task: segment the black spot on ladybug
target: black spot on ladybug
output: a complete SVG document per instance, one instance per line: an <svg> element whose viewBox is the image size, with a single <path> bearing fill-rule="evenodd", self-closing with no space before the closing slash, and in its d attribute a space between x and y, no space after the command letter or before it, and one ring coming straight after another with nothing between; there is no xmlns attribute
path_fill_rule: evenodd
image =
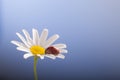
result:
<svg viewBox="0 0 120 80"><path fill-rule="evenodd" d="M51 46L49 47L45 50L45 54L49 54L58 55L59 53L59 49L58 51L55 47Z"/></svg>

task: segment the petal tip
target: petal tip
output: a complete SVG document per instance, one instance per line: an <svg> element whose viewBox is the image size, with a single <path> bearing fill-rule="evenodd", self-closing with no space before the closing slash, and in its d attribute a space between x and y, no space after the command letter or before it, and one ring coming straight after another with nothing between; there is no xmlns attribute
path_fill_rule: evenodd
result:
<svg viewBox="0 0 120 80"><path fill-rule="evenodd" d="M49 30L46 28L42 30L47 31Z"/></svg>
<svg viewBox="0 0 120 80"><path fill-rule="evenodd" d="M23 57L24 59L28 59L27 58L24 54Z"/></svg>
<svg viewBox="0 0 120 80"><path fill-rule="evenodd" d="M64 47L67 48L67 46L68 45L64 44Z"/></svg>
<svg viewBox="0 0 120 80"><path fill-rule="evenodd" d="M20 33L16 32L16 36L17 35Z"/></svg>
<svg viewBox="0 0 120 80"><path fill-rule="evenodd" d="M43 60L44 58L44 56L39 57Z"/></svg>
<svg viewBox="0 0 120 80"><path fill-rule="evenodd" d="M23 29L21 30L24 32L27 30Z"/></svg>
<svg viewBox="0 0 120 80"><path fill-rule="evenodd" d="M68 53L68 50L67 50L63 53Z"/></svg>
<svg viewBox="0 0 120 80"><path fill-rule="evenodd" d="M65 56L61 54L60 54L56 57L63 59L65 59Z"/></svg>
<svg viewBox="0 0 120 80"><path fill-rule="evenodd" d="M34 55L31 55L33 54L27 53L23 55L23 58L26 59Z"/></svg>
<svg viewBox="0 0 120 80"><path fill-rule="evenodd" d="M32 28L32 30L35 30L35 28Z"/></svg>
<svg viewBox="0 0 120 80"><path fill-rule="evenodd" d="M14 41L10 41L10 43L14 43Z"/></svg>
<svg viewBox="0 0 120 80"><path fill-rule="evenodd" d="M56 36L58 39L60 37L57 33Z"/></svg>
<svg viewBox="0 0 120 80"><path fill-rule="evenodd" d="M38 29L32 28L32 30L33 32L37 30Z"/></svg>

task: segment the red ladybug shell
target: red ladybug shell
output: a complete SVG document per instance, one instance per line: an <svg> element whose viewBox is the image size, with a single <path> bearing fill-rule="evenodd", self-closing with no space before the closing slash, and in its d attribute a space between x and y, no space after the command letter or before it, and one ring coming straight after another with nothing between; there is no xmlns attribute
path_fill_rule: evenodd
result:
<svg viewBox="0 0 120 80"><path fill-rule="evenodd" d="M58 51L55 47L51 46L49 47L45 50L45 54L49 54L58 55L59 53L59 49Z"/></svg>

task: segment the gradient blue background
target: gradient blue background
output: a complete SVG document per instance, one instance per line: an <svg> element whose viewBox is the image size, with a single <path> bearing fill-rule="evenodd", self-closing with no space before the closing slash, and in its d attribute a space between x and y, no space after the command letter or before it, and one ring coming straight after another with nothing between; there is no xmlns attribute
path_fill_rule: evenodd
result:
<svg viewBox="0 0 120 80"><path fill-rule="evenodd" d="M22 33L21 29L27 29L31 34L31 29L34 28L38 29L40 33L44 28L48 28L49 30L49 36L53 35L53 34L57 33L60 35L60 39L55 42L57 43L62 42L67 44L69 53L64 55L67 57L63 60L59 59L53 60L46 58L43 60L39 60L37 69L39 78L41 80L81 80L120 80L120 0L0 0L0 79L3 80L32 80L34 79L33 74L33 59L32 57L26 60L23 59L23 56L24 52L17 51L15 46L9 42L12 40L19 40L19 38L14 33L18 32Z"/></svg>

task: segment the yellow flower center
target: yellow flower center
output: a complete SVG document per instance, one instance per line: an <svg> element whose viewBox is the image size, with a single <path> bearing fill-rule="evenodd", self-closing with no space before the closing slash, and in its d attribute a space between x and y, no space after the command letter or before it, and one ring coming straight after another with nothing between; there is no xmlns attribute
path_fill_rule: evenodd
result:
<svg viewBox="0 0 120 80"><path fill-rule="evenodd" d="M37 54L44 55L45 53L45 49L42 47L37 45L33 45L35 46L30 47L30 51L35 55Z"/></svg>

